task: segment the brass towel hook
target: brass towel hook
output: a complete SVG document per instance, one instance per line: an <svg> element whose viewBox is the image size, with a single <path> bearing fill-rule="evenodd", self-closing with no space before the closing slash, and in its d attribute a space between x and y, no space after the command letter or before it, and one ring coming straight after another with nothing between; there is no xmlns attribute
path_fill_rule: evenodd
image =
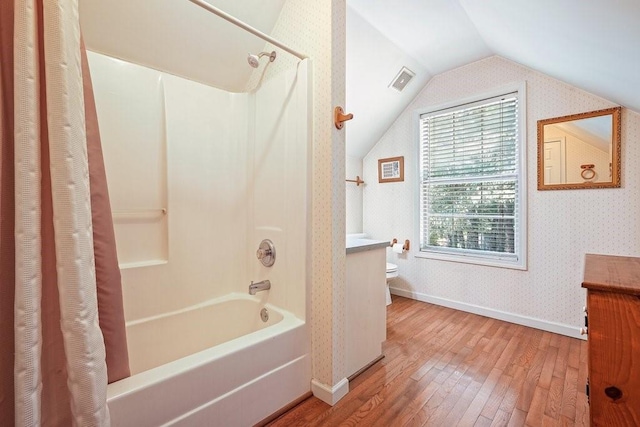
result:
<svg viewBox="0 0 640 427"><path fill-rule="evenodd" d="M335 127L338 129L342 129L344 125L343 121L344 122L353 119L353 114L349 113L350 114L344 114L344 111L342 107L338 106L334 108L334 119Z"/></svg>

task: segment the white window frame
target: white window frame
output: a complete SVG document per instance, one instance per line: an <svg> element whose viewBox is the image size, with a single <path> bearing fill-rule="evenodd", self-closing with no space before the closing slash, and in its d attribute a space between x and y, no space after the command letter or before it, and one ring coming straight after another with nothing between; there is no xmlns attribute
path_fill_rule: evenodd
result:
<svg viewBox="0 0 640 427"><path fill-rule="evenodd" d="M414 116L415 130L417 179L415 191L416 214L415 234L419 249L415 257L506 268L521 270L527 270L527 238L528 234L527 221L527 162L526 91L526 82L519 82L500 87L485 93L447 103L416 110ZM422 115L453 108L475 103L514 92L517 92L518 106L518 136L517 140L519 157L518 162L518 197L517 201L519 208L515 221L519 225L516 231L516 258L509 259L489 254L465 252L455 253L443 252L426 249L420 249L421 243L422 206L420 202L422 177L420 154L421 150L420 129L420 119Z"/></svg>

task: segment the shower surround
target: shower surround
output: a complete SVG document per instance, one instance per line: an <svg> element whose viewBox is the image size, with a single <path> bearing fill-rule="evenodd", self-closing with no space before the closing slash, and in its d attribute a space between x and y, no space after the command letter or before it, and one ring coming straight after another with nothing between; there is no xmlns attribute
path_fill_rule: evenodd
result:
<svg viewBox="0 0 640 427"><path fill-rule="evenodd" d="M93 79L123 281L125 314L128 325L134 325L143 319L159 317L235 293L247 294L250 281L270 280L272 288L251 298L262 306L266 304L289 313L301 323L295 327L295 345L278 364L228 387L235 392L216 397L206 390L192 390L213 396L208 403L198 402L195 408L182 405L178 412L167 414L162 423L177 424L212 405L224 412L275 380L285 392L276 400L255 403L259 409L235 415L242 418L226 420L228 425L255 423L309 391L311 376L308 318L308 257L310 142L309 60L301 61L294 67L270 79L251 93L232 93L154 70L90 52L89 57ZM212 385L230 369L241 371L245 366L216 365L221 358L214 347L198 352L197 365L210 364L207 370ZM264 336L253 333L254 340L241 352L252 360L259 357L249 349L257 342L268 341L280 351L292 332L275 333L268 327ZM274 267L264 267L254 255L262 239L270 239L276 245L277 259ZM150 379L155 371L170 376L181 375L176 371L167 373L170 363L141 373L151 384L162 380ZM227 328L223 321L189 325L193 328ZM127 399L122 384L110 384L110 397L118 390L119 399ZM132 354L138 343L131 342L135 334L128 337ZM117 404L117 408L135 409L130 405ZM135 373L128 383L137 383Z"/></svg>

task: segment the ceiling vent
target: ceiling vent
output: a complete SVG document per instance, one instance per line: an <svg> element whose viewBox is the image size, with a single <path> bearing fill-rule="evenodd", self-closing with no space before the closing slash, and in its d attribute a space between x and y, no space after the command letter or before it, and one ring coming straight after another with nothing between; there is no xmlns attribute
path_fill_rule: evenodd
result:
<svg viewBox="0 0 640 427"><path fill-rule="evenodd" d="M399 73L395 77L389 87L395 89L400 92L402 91L409 82L415 75L415 73L403 66Z"/></svg>

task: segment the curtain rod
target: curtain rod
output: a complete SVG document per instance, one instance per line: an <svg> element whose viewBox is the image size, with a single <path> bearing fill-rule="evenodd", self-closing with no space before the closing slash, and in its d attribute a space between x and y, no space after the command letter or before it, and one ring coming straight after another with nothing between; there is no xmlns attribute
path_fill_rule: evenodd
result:
<svg viewBox="0 0 640 427"><path fill-rule="evenodd" d="M202 0L188 0L192 3L199 6L237 26L272 44L273 45L282 49L301 59L307 59L307 56L292 49L262 32L254 28L221 10Z"/></svg>

